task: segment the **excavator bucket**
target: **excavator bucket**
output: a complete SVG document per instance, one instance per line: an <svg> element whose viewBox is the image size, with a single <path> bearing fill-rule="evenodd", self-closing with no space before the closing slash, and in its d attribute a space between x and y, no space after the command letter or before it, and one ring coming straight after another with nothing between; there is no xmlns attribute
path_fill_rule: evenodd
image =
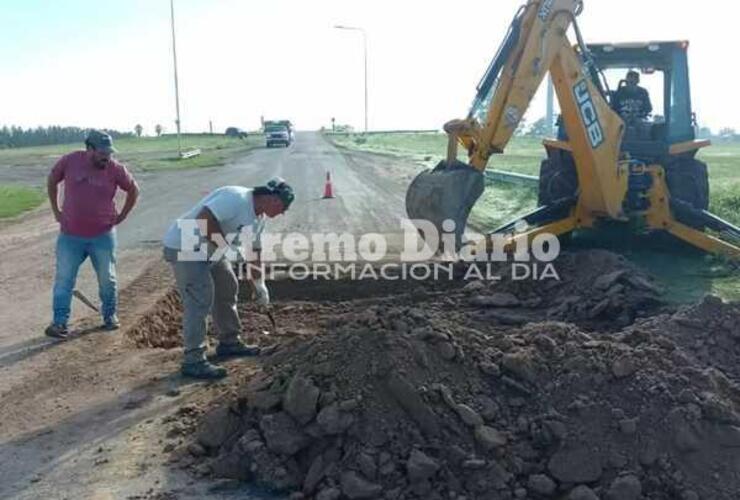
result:
<svg viewBox="0 0 740 500"><path fill-rule="evenodd" d="M443 226L444 221L450 220L454 222L455 250L459 250L462 245L462 238L471 209L483 192L485 185L483 173L462 162L457 161L451 164L443 160L433 169L422 172L413 180L406 193L406 208L409 218L416 223L422 237L431 245L437 245L437 249L441 249L443 232L451 232L449 225ZM436 243L426 232L424 226L417 221L427 221L437 229Z"/></svg>

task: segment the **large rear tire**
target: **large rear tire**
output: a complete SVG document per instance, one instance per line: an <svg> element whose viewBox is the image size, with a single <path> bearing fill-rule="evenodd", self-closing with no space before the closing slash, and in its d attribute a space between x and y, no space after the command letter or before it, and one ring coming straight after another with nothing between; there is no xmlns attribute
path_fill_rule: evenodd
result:
<svg viewBox="0 0 740 500"><path fill-rule="evenodd" d="M665 167L666 173L666 182L672 199L676 199L689 204L694 208L698 210L708 210L709 204L709 186L707 166L706 164L694 158L678 157L669 162Z"/></svg>
<svg viewBox="0 0 740 500"><path fill-rule="evenodd" d="M578 187L578 179L576 169L572 159L564 154L556 152L553 156L543 160L541 164L539 185L538 200L539 206L549 206L565 199L571 199L577 197Z"/></svg>

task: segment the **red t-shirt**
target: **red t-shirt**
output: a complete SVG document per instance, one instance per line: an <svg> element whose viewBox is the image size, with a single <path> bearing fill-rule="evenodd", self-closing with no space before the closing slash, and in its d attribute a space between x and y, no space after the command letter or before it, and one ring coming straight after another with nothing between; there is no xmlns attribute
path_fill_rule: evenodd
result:
<svg viewBox="0 0 740 500"><path fill-rule="evenodd" d="M128 192L137 185L125 166L111 159L104 169L95 168L88 151L77 151L64 156L56 163L51 172L52 181L59 182L64 181L64 198L62 210L61 231L66 234L83 237L95 237L108 231L114 226L117 213L114 201L114 197L118 188Z"/></svg>

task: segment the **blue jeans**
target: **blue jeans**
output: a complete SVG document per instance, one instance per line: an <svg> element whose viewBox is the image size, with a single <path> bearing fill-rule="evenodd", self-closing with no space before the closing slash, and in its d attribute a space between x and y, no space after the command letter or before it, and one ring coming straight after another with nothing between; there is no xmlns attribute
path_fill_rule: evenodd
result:
<svg viewBox="0 0 740 500"><path fill-rule="evenodd" d="M80 265L89 257L96 273L98 281L102 315L105 321L116 314L117 298L117 284L115 264L116 237L115 228L107 233L91 238L79 237L60 233L57 240L56 249L56 272L53 293L53 323L59 325L66 325L69 320L72 295Z"/></svg>

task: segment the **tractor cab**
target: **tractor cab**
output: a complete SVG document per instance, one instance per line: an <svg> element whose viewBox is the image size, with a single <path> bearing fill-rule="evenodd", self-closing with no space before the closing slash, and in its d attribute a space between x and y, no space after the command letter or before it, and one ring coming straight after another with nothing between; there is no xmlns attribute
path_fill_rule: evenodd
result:
<svg viewBox="0 0 740 500"><path fill-rule="evenodd" d="M660 165L665 169L666 181L674 202L680 201L697 210L707 210L709 202L709 185L706 165L696 158L696 152L710 141L695 141L695 117L692 111L686 41L659 42L587 45L588 55L583 58L594 83L614 110L622 117L625 127L621 148L636 166ZM578 183L572 158L567 153L559 162L568 168L549 170L550 161L541 169L540 204L545 205L576 192ZM645 210L645 194L650 185L643 169L631 170L627 201L628 212L640 212ZM703 227L696 216L677 214L679 220L693 227ZM638 101L642 111L625 113L624 103L630 99ZM568 137L561 119L558 129L558 139L567 141ZM558 174L558 182L551 181Z"/></svg>
<svg viewBox="0 0 740 500"><path fill-rule="evenodd" d="M656 161L670 154L671 146L695 140L695 120L691 105L687 51L689 43L685 41L659 42L612 44L589 44L588 49L596 70L592 72L595 82L602 90L613 109L622 116L626 126L622 149L633 157L648 161ZM643 102L645 95L649 96L652 112L644 113L645 104L638 102L643 108L642 112L630 113L625 104L636 101L625 97L638 95ZM635 78L639 89L634 88Z"/></svg>

